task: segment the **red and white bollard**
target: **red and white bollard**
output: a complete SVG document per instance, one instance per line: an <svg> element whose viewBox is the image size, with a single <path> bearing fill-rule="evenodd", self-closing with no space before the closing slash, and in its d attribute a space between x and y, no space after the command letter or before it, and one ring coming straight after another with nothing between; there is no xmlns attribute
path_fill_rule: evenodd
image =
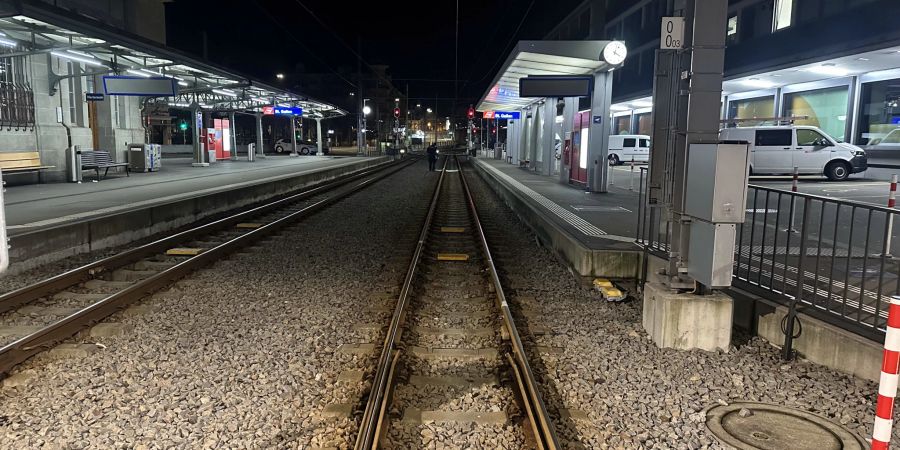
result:
<svg viewBox="0 0 900 450"><path fill-rule="evenodd" d="M894 402L898 387L898 379L900 379L900 296L893 296L889 305L883 356L883 360L877 398L876 411L871 448L873 450L888 450L892 432L892 422Z"/></svg>
<svg viewBox="0 0 900 450"><path fill-rule="evenodd" d="M891 244L893 229L894 214L889 213L887 219L887 229L885 247L885 253L889 258L891 255ZM888 200L887 207L891 209L895 208L898 179L898 174L892 175Z"/></svg>

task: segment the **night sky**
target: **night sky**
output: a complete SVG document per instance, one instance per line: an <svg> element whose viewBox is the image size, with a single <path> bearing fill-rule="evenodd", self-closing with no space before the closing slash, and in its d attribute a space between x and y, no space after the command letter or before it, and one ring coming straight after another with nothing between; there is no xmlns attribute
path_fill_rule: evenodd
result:
<svg viewBox="0 0 900 450"><path fill-rule="evenodd" d="M387 64L397 87L403 90L408 83L411 98L454 98L454 35L456 2L451 0L423 1L371 1L357 2L334 0L222 0L216 1L176 0L167 6L168 42L170 46L199 55L203 52L203 30L208 34L208 59L265 81L275 82L275 73L316 72L345 74L347 91L354 90L347 81L355 83L356 57L354 53L358 38L362 38L363 75L368 76L365 64ZM460 0L459 5L459 109L478 101L516 40L541 39L582 0ZM307 91L298 86L304 94L330 101L325 94Z"/></svg>

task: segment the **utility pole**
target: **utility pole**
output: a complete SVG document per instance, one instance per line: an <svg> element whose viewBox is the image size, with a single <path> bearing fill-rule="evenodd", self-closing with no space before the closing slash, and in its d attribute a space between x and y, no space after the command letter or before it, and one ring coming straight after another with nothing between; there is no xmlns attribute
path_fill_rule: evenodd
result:
<svg viewBox="0 0 900 450"><path fill-rule="evenodd" d="M365 134L363 130L363 95L361 69L362 58L361 55L361 36L358 36L357 63L357 97L358 101L357 124L357 135L358 151L357 155L361 156L364 154L365 144Z"/></svg>
<svg viewBox="0 0 900 450"><path fill-rule="evenodd" d="M660 229L670 231L668 261L658 261L661 270L645 283L643 322L650 336L658 346L684 349L727 350L730 345L733 306L731 298L717 290L731 285L736 225L744 220L747 188L748 152L747 144L721 144L718 137L728 1L724 0L676 0L676 17L663 17L660 48L657 52L653 97L653 130L646 206L651 217L662 217ZM702 317L703 321L679 322L678 317ZM794 321L789 320L788 335Z"/></svg>

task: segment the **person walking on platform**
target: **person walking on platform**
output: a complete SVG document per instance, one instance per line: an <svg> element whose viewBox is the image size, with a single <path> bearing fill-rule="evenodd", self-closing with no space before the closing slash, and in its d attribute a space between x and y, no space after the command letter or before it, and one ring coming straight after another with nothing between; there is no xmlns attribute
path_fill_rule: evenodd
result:
<svg viewBox="0 0 900 450"><path fill-rule="evenodd" d="M435 171L436 162L437 158L437 147L435 143L431 143L433 144L429 145L426 151L429 167L429 171Z"/></svg>

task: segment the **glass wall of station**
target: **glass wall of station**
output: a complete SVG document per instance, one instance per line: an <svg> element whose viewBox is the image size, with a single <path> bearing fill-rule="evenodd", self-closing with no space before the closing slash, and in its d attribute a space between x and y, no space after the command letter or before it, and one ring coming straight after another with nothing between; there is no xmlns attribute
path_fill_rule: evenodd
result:
<svg viewBox="0 0 900 450"><path fill-rule="evenodd" d="M764 121L754 121L750 119L761 119L770 118L775 115L774 106L775 99L774 95L765 96L729 101L727 118L732 119L742 119L741 125L748 126L761 125Z"/></svg>
<svg viewBox="0 0 900 450"><path fill-rule="evenodd" d="M900 148L900 79L891 79L860 84L860 97L855 140L860 145L879 147L895 147Z"/></svg>
<svg viewBox="0 0 900 450"><path fill-rule="evenodd" d="M842 141L846 139L847 117L849 94L848 85L783 94L783 117L808 117L804 119L794 120L795 125L809 125L818 127L836 139Z"/></svg>

